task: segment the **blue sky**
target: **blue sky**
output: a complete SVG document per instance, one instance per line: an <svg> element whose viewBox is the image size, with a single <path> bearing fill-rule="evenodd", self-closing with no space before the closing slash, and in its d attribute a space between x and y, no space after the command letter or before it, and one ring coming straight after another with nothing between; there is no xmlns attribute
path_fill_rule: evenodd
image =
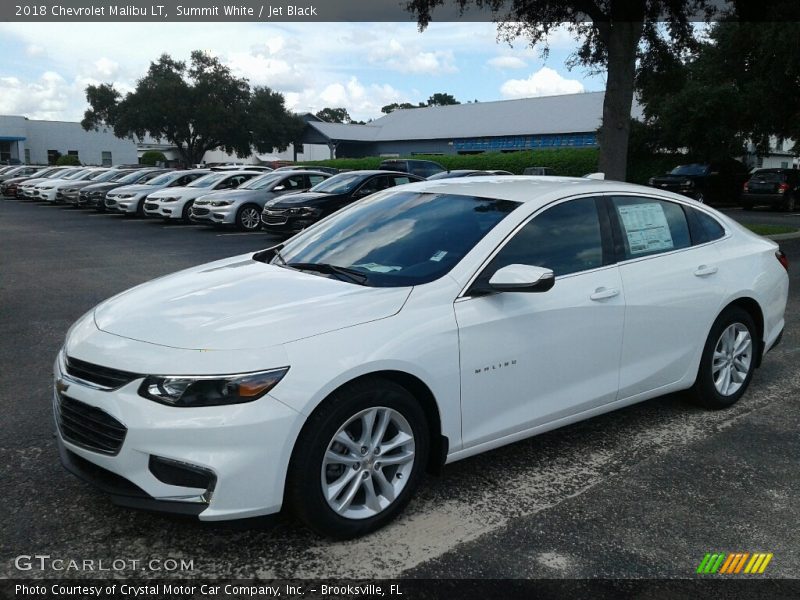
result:
<svg viewBox="0 0 800 600"><path fill-rule="evenodd" d="M122 91L130 91L153 59L165 51L175 58L187 58L194 48L212 53L254 84L267 85L285 94L289 108L299 112L317 111L326 106L347 108L353 118L366 120L380 116L380 107L391 102L423 102L434 92L449 92L462 102L474 100L484 101L605 89L604 75L589 76L583 69L566 70L565 61L576 44L564 29L551 36L551 53L546 61L521 38L512 45L497 41L496 27L489 23L436 23L420 34L413 23L314 23L292 24L228 23L112 23L80 24L50 23L0 23L0 114L20 114L36 119L79 120L86 107L84 89L89 83L112 82Z"/></svg>

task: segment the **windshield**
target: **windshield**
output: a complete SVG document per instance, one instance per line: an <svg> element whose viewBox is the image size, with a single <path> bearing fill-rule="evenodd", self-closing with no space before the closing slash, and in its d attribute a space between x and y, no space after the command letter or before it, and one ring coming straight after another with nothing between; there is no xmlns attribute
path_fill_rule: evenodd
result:
<svg viewBox="0 0 800 600"><path fill-rule="evenodd" d="M669 174L676 175L681 175L686 176L695 175L693 176L701 175L705 175L708 170L708 166L701 164L690 164L686 165L680 165L674 168Z"/></svg>
<svg viewBox="0 0 800 600"><path fill-rule="evenodd" d="M327 219L292 239L271 262L278 265L300 263L327 264L354 270L367 275L366 285L378 287L396 287L417 285L435 280L447 273L498 223L519 206L518 202L448 194L421 193L397 190L378 193Z"/></svg>
<svg viewBox="0 0 800 600"><path fill-rule="evenodd" d="M72 180L78 180L84 175L90 172L86 169L78 169L71 173L62 177L63 179Z"/></svg>
<svg viewBox="0 0 800 600"><path fill-rule="evenodd" d="M41 169L30 175L30 178L40 178L45 177L50 174L55 172L56 171L52 168L43 168L45 169Z"/></svg>
<svg viewBox="0 0 800 600"><path fill-rule="evenodd" d="M345 194L351 191L364 180L364 175L360 173L347 173L334 176L312 187L309 192L320 192L334 194Z"/></svg>
<svg viewBox="0 0 800 600"><path fill-rule="evenodd" d="M285 176L284 174L275 175L270 173L270 174L257 177L238 187L238 189L259 190L270 186Z"/></svg>
<svg viewBox="0 0 800 600"><path fill-rule="evenodd" d="M98 171L89 175L88 179L93 181L100 182L106 181L110 179L116 173L113 171Z"/></svg>
<svg viewBox="0 0 800 600"><path fill-rule="evenodd" d="M75 174L83 169L74 168L72 169L63 169L55 171L47 176L48 178L57 179L62 179Z"/></svg>
<svg viewBox="0 0 800 600"><path fill-rule="evenodd" d="M151 180L147 181L147 185L154 185L152 186L161 185L166 185L170 183L174 179L179 175L173 172L169 172L171 173L166 173Z"/></svg>
<svg viewBox="0 0 800 600"><path fill-rule="evenodd" d="M224 179L229 176L229 173L213 173L208 175L202 176L188 184L187 187L200 188L206 188L210 187Z"/></svg>
<svg viewBox="0 0 800 600"><path fill-rule="evenodd" d="M122 171L118 172L114 172L112 177L111 177L106 181L115 182L122 182L127 179L131 177L131 175L137 174L130 171Z"/></svg>

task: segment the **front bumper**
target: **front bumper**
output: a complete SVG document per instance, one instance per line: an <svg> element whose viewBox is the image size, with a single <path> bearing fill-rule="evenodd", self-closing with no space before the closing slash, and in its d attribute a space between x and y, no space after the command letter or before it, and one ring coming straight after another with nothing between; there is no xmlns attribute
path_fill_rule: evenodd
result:
<svg viewBox="0 0 800 600"><path fill-rule="evenodd" d="M104 203L107 211L122 213L128 213L132 214L136 212L136 208L140 199L136 197L130 198L107 197Z"/></svg>
<svg viewBox="0 0 800 600"><path fill-rule="evenodd" d="M320 217L305 215L288 214L284 211L277 211L266 209L262 212L261 219L262 225L265 230L282 233L297 233L317 222Z"/></svg>
<svg viewBox="0 0 800 600"><path fill-rule="evenodd" d="M111 495L115 503L140 508L196 515L202 520L225 520L274 514L281 509L285 478L292 447L304 419L300 414L269 395L250 403L220 407L180 408L162 405L139 396L138 389L142 379L136 379L118 389L106 391L83 384L62 371L61 361L57 360L53 370L57 384L53 400L59 449L65 467L83 479L87 479ZM64 397L90 411L100 411L126 428L123 438L114 454L86 446L73 432L81 423L60 423ZM153 468L154 459L184 465L209 474L208 484L198 487L168 483Z"/></svg>
<svg viewBox="0 0 800 600"><path fill-rule="evenodd" d="M235 224L235 217L238 207L232 206L217 207L209 205L193 206L190 210L190 220L196 223L203 224L208 224L231 225Z"/></svg>

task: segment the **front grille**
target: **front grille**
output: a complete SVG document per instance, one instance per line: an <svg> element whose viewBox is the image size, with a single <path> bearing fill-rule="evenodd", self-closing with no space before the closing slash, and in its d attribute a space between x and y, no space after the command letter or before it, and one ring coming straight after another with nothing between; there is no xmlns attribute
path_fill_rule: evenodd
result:
<svg viewBox="0 0 800 600"><path fill-rule="evenodd" d="M127 433L127 428L116 419L101 409L91 406L59 393L56 394L56 418L61 435L67 441L84 448L105 454L114 455L118 454Z"/></svg>
<svg viewBox="0 0 800 600"><path fill-rule="evenodd" d="M267 224L277 224L275 225L285 224L288 220L286 216L275 215L269 214L263 214L262 217L262 221Z"/></svg>
<svg viewBox="0 0 800 600"><path fill-rule="evenodd" d="M192 211L195 216L204 216L209 214L211 210L207 208L203 208L193 207Z"/></svg>
<svg viewBox="0 0 800 600"><path fill-rule="evenodd" d="M66 359L66 371L68 375L106 388L115 389L143 376L135 373L109 368L68 357Z"/></svg>
<svg viewBox="0 0 800 600"><path fill-rule="evenodd" d="M146 203L145 206L146 209L150 210L154 210L158 209L159 205L156 203Z"/></svg>

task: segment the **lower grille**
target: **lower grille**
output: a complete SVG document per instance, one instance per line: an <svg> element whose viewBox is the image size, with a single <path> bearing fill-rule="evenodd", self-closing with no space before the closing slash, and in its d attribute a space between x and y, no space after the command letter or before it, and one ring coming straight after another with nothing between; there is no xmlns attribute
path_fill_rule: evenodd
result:
<svg viewBox="0 0 800 600"><path fill-rule="evenodd" d="M105 388L114 389L121 387L142 376L138 374L115 369L90 363L69 357L67 357L65 363L66 370L67 374L73 377Z"/></svg>
<svg viewBox="0 0 800 600"><path fill-rule="evenodd" d="M262 214L262 222L269 224L285 224L288 220L286 216L275 215L269 214Z"/></svg>
<svg viewBox="0 0 800 600"><path fill-rule="evenodd" d="M146 202L145 207L147 210L154 210L158 209L159 205L156 203L147 203Z"/></svg>
<svg viewBox="0 0 800 600"><path fill-rule="evenodd" d="M203 208L193 207L192 211L195 216L204 216L209 214L211 210L207 208Z"/></svg>
<svg viewBox="0 0 800 600"><path fill-rule="evenodd" d="M128 429L115 418L98 408L80 402L57 392L55 405L57 422L62 437L67 441L81 447L108 455L117 455L124 441Z"/></svg>

